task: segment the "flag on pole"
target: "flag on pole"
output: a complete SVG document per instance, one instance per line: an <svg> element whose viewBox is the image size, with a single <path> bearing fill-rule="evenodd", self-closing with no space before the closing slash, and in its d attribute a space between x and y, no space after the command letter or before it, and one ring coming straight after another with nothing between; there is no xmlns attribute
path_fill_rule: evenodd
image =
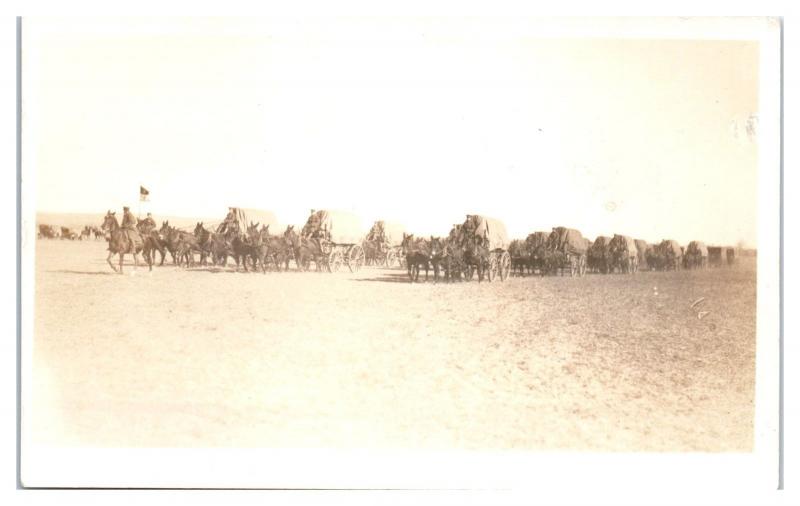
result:
<svg viewBox="0 0 800 506"><path fill-rule="evenodd" d="M146 201L148 200L149 192L147 189L140 185L140 201Z"/></svg>

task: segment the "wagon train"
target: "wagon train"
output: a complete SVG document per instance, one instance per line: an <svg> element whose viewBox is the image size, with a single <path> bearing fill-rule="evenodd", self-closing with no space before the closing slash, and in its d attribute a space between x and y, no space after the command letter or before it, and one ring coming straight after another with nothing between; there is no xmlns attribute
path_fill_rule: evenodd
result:
<svg viewBox="0 0 800 506"><path fill-rule="evenodd" d="M554 274L559 273L563 276L565 271L568 271L572 277L585 275L587 266L587 252L589 245L588 240L586 240L578 230L562 227L554 227L548 239L547 246L547 270Z"/></svg>

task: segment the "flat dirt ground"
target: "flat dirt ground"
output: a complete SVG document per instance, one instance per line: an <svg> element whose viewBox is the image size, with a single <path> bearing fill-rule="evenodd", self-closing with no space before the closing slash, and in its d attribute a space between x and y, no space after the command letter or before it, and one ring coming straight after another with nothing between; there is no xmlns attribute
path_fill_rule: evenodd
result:
<svg viewBox="0 0 800 506"><path fill-rule="evenodd" d="M756 295L755 261L743 258L739 268L628 275L587 275L584 279L527 277L492 283L410 284L401 270L366 268L358 273L235 273L230 270L186 270L169 266L115 275L105 262L105 242L38 240L36 246L36 296L30 437L40 443L104 447L336 447L434 449L438 448L629 451L751 451L753 441ZM702 296L706 300L695 310L689 305Z"/></svg>

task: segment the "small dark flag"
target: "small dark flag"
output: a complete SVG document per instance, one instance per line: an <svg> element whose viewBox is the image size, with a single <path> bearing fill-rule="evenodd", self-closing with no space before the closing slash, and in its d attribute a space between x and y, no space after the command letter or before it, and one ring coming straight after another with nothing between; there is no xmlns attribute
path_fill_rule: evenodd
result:
<svg viewBox="0 0 800 506"><path fill-rule="evenodd" d="M149 193L147 189L142 186L140 186L140 201L147 201Z"/></svg>

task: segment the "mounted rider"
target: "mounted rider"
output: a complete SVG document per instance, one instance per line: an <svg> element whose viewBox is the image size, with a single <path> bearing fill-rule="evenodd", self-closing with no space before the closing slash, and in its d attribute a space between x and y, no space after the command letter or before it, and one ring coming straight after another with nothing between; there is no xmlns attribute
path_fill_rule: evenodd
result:
<svg viewBox="0 0 800 506"><path fill-rule="evenodd" d="M147 234L156 228L156 223L152 216L152 214L148 212L146 218L139 223L137 228L143 233Z"/></svg>
<svg viewBox="0 0 800 506"><path fill-rule="evenodd" d="M142 238L136 227L137 223L137 219L130 210L128 206L123 206L123 216L121 228L126 235L129 241L133 244L135 249L140 249L143 244Z"/></svg>

